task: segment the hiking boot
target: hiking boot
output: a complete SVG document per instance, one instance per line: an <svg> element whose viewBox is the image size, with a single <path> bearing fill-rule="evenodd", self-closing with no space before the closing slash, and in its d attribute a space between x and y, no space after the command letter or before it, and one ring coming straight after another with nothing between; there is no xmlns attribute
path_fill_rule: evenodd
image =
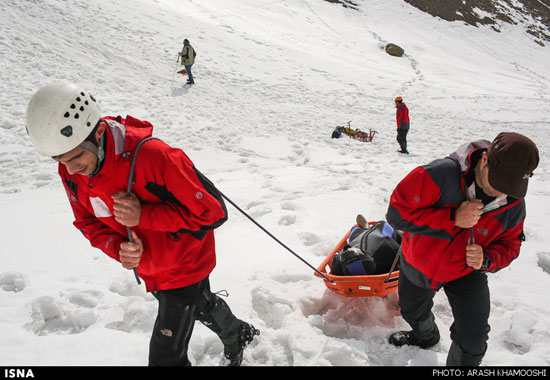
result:
<svg viewBox="0 0 550 380"><path fill-rule="evenodd" d="M247 345L251 343L255 335L260 335L260 331L252 325L242 321L239 327L238 336L239 351L232 353L228 353L224 354L224 359L223 364L226 366L240 366L243 358L244 349Z"/></svg>
<svg viewBox="0 0 550 380"><path fill-rule="evenodd" d="M229 366L227 367L236 366L240 366L242 362L244 349L241 348L239 352L235 354L224 354L224 359L223 359L221 364L224 366Z"/></svg>
<svg viewBox="0 0 550 380"><path fill-rule="evenodd" d="M437 334L427 340L422 340L417 337L412 331L399 331L394 333L390 335L388 342L398 347L405 345L418 346L424 349L431 347L438 343L440 338Z"/></svg>
<svg viewBox="0 0 550 380"><path fill-rule="evenodd" d="M358 214L356 218L356 222L359 227L363 229L365 229L368 227L368 223L366 219L363 215L359 214Z"/></svg>
<svg viewBox="0 0 550 380"><path fill-rule="evenodd" d="M406 150L398 150L399 153L408 154L410 153Z"/></svg>

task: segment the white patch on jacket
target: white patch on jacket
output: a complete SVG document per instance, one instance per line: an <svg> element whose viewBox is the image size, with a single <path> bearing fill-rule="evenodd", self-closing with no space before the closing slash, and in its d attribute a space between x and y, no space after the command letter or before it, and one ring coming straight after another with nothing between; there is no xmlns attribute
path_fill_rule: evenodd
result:
<svg viewBox="0 0 550 380"><path fill-rule="evenodd" d="M107 205L98 197L90 197L90 202L92 206L94 213L95 216L99 218L106 217L111 217L112 215Z"/></svg>

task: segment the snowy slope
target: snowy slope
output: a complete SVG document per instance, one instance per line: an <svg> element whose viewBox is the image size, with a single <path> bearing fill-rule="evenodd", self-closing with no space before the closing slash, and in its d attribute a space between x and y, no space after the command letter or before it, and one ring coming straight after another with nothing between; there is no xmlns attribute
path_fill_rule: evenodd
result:
<svg viewBox="0 0 550 380"><path fill-rule="evenodd" d="M25 133L25 106L32 95L42 84L61 79L79 82L99 99L107 115L131 115L154 123L156 136L186 151L197 166L227 195L316 268L361 212L373 221L384 217L393 186L412 168L448 154L464 141L481 138L492 139L500 131L517 131L528 135L540 146L541 164L528 189L526 240L519 258L508 268L489 277L492 297L491 332L485 365L550 365L550 307L546 290L550 285L550 251L546 234L550 186L547 102L550 98L550 50L534 43L521 29L503 24L500 33L434 18L399 0L358 1L358 11L320 0L133 0L64 1L60 0L5 0L0 7L0 143L0 308L0 365L146 365L150 332L156 313L157 301L134 282L133 274L90 246L72 224L72 214L52 160L35 154ZM346 298L332 294L309 269L229 206L230 220L217 231L218 265L211 277L213 290L228 290L228 302L237 316L258 326L262 335L245 352L244 365L444 365L450 341L447 331L453 319L445 294L437 294L434 310L442 335L441 343L429 350L390 347L386 339L393 330L408 327L399 315L395 293L387 298ZM190 356L195 365L218 365L223 346L209 330L197 324L191 343ZM399 156L396 151L393 97L402 95L411 111L410 156ZM194 70L196 85L190 88L175 74L177 53L187 37L198 52ZM372 143L330 138L333 128L351 120L352 127L379 132ZM407 56L392 58L382 50L389 41L404 47Z"/></svg>

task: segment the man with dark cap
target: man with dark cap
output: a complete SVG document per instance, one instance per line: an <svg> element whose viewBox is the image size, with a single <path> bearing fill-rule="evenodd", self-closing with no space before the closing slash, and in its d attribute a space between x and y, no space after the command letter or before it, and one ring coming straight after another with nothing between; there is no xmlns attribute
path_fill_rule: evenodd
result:
<svg viewBox="0 0 550 380"><path fill-rule="evenodd" d="M399 287L399 303L402 315L413 330L394 332L388 340L396 346L411 345L427 348L437 344L440 338L432 310L434 294L443 287L453 312L454 321L450 328L452 342L446 364L450 366L474 366L480 364L487 348L490 301L486 272L496 272L508 266L519 254L521 244L524 240L523 225L525 217L525 197L529 180L539 162L538 148L530 139L517 133L502 132L492 142L481 140L462 145L457 151L447 157L416 168L399 183L392 194L386 218L394 228L403 231L401 253Z"/></svg>

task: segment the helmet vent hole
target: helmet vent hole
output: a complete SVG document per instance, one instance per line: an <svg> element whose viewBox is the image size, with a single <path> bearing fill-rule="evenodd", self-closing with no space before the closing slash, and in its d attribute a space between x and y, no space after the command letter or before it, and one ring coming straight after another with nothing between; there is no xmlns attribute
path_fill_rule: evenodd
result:
<svg viewBox="0 0 550 380"><path fill-rule="evenodd" d="M74 116L75 119L78 119L79 118L79 114L77 112Z"/></svg>
<svg viewBox="0 0 550 380"><path fill-rule="evenodd" d="M84 107L82 106L78 109L80 109L80 111L84 111Z"/></svg>
<svg viewBox="0 0 550 380"><path fill-rule="evenodd" d="M75 104L71 104L70 108L73 109L77 108L76 107Z"/></svg>
<svg viewBox="0 0 550 380"><path fill-rule="evenodd" d="M68 112L67 111L64 115L65 119L66 118L70 117L70 113Z"/></svg>
<svg viewBox="0 0 550 380"><path fill-rule="evenodd" d="M60 132L63 136L68 137L72 136L73 131L72 130L72 126L69 125L60 130Z"/></svg>

